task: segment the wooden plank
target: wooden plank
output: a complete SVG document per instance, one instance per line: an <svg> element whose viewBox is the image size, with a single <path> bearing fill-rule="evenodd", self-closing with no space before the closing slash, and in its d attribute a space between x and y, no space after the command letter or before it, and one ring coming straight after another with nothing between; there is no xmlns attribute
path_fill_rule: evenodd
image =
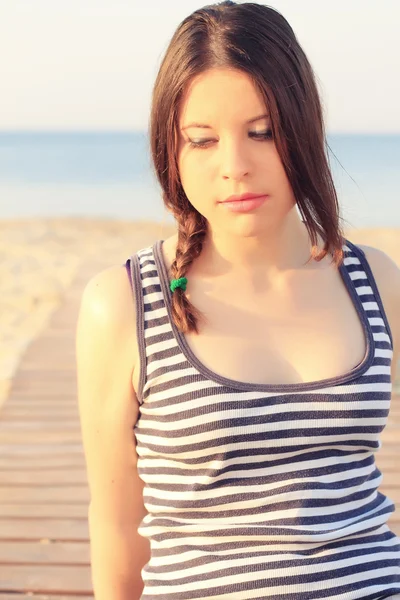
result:
<svg viewBox="0 0 400 600"><path fill-rule="evenodd" d="M48 396L42 395L40 397L32 396L32 398L24 397L25 398L10 397L3 403L3 410L12 409L33 411L37 409L42 409L43 411L55 409L60 410L67 410L73 408L78 408L77 400L75 396L72 400L69 396L62 399L58 393L56 398L53 394ZM0 414L0 420L1 418L1 412Z"/></svg>
<svg viewBox="0 0 400 600"><path fill-rule="evenodd" d="M32 405L26 406L16 406L12 405L4 406L0 414L0 422L9 421L29 421L33 420L42 421L56 421L62 419L75 420L78 424L79 416L79 411L77 406L75 406L71 403L70 405L58 406L35 406L35 410L32 410Z"/></svg>
<svg viewBox="0 0 400 600"><path fill-rule="evenodd" d="M53 375L50 377L48 373L43 373L39 367L36 371L32 371L32 375L26 376L22 379L14 379L12 391L22 391L23 386L28 391L39 391L42 389L46 390L65 391L73 389L76 384L76 379L75 374L70 374L67 372L57 373L55 369L53 369Z"/></svg>
<svg viewBox="0 0 400 600"><path fill-rule="evenodd" d="M38 419L24 420L17 420L4 420L0 421L0 433L5 432L13 432L18 433L22 431L31 433L32 432L39 433L40 435L50 433L53 431L60 431L60 432L73 430L77 430L79 426L79 423L77 419L70 420L64 419L54 419L50 422Z"/></svg>
<svg viewBox="0 0 400 600"><path fill-rule="evenodd" d="M0 600L73 600L94 599L94 595L80 594L79 596L73 595L59 595L55 596L46 594L46 595L30 593L26 594L17 592L14 592L10 594L0 592Z"/></svg>
<svg viewBox="0 0 400 600"><path fill-rule="evenodd" d="M15 398L17 398L28 401L35 396L39 396L43 399L48 400L52 398L54 402L58 402L58 400L69 400L71 403L76 396L76 387L68 384L64 384L57 389L56 384L52 386L34 386L28 383L24 387L20 386L11 390L8 398L10 402Z"/></svg>
<svg viewBox="0 0 400 600"><path fill-rule="evenodd" d="M0 542L0 570L2 565L11 564L77 564L83 564L90 565L90 546L88 542L50 542L44 538L42 541L36 541Z"/></svg>
<svg viewBox="0 0 400 600"><path fill-rule="evenodd" d="M66 593L79 594L84 593L88 595L93 593L91 582L91 571L89 566L83 565L64 566L44 565L26 566L28 565L8 565L6 570L1 569L0 576L0 591L31 591L43 594L47 593L58 594Z"/></svg>
<svg viewBox="0 0 400 600"><path fill-rule="evenodd" d="M20 373L13 378L13 389L31 386L41 390L42 385L45 389L51 387L56 390L57 386L62 387L66 385L71 388L76 382L76 378L72 372L72 374L66 371L60 371L57 378L55 376L47 378L47 373L43 372L39 365L38 365L37 369L23 375ZM69 358L63 359L70 362ZM41 374L43 378L39 378ZM53 367L53 372L56 370ZM62 361L62 358L58 359Z"/></svg>
<svg viewBox="0 0 400 600"><path fill-rule="evenodd" d="M88 517L88 513L89 503L76 504L56 503L51 504L47 503L37 504L20 504L14 503L12 504L0 504L0 518L11 520L14 518L56 518L60 519L65 518L76 518L83 519Z"/></svg>
<svg viewBox="0 0 400 600"><path fill-rule="evenodd" d="M60 352L56 346L56 342L52 341L50 343L32 346L29 351L24 355L24 359L30 362L32 369L36 363L36 366L40 364L49 368L53 363L56 368L60 364L66 363L72 365L75 357L75 350L68 351L66 347ZM14 380L18 381L23 377L17 373ZM64 340L60 340L60 344L64 344Z"/></svg>
<svg viewBox="0 0 400 600"><path fill-rule="evenodd" d="M400 487L393 487L389 484L386 484L383 482L378 491L391 499L395 504L398 509L394 514L394 518L397 520L398 517L400 517Z"/></svg>
<svg viewBox="0 0 400 600"><path fill-rule="evenodd" d="M11 454L0 456L0 470L4 471L48 469L55 468L76 468L80 469L86 467L84 455L83 453L71 455L72 454L52 455L47 454L41 455L29 455Z"/></svg>
<svg viewBox="0 0 400 600"><path fill-rule="evenodd" d="M44 539L64 541L88 541L89 536L87 519L31 519L27 518L23 519L16 519L0 519L0 540L4 541L29 540L39 540Z"/></svg>
<svg viewBox="0 0 400 600"><path fill-rule="evenodd" d="M43 412L56 413L57 411L78 410L78 405L75 397L74 400L57 398L55 400L54 396L48 397L43 396L40 398L25 399L21 400L14 398L6 400L3 406L3 410L17 410L30 411L33 415L35 410ZM1 412L0 414L0 421L1 419Z"/></svg>
<svg viewBox="0 0 400 600"><path fill-rule="evenodd" d="M396 428L397 429L389 430L384 430L381 436L382 444L382 446L399 446L400 442L400 431Z"/></svg>
<svg viewBox="0 0 400 600"><path fill-rule="evenodd" d="M87 486L76 486L69 485L65 486L46 486L42 487L12 486L4 487L0 488L0 503L9 504L15 502L21 504L40 504L47 503L70 504L80 504L90 502L90 495Z"/></svg>
<svg viewBox="0 0 400 600"><path fill-rule="evenodd" d="M74 368L69 363L62 368L57 367L44 369L43 367L37 366L36 368L32 367L28 369L25 367L19 370L14 379L15 382L27 382L39 385L44 383L47 385L54 385L61 382L65 382L69 384L75 377L76 373ZM57 356L57 364L60 364Z"/></svg>
<svg viewBox="0 0 400 600"><path fill-rule="evenodd" d="M70 375L75 373L76 367L75 363L64 363L58 362L58 366L55 368L50 368L44 364L37 365L36 368L32 367L28 367L24 360L18 369L17 373L15 375L15 379L27 376L30 377L39 377L42 372L51 379L56 379L60 376L68 378ZM60 343L64 344L65 340L64 336L60 336ZM61 354L57 351L58 352L53 354L54 357L57 357ZM40 370L38 370L37 366L40 366Z"/></svg>
<svg viewBox="0 0 400 600"><path fill-rule="evenodd" d="M82 441L81 443L67 443L49 444L45 443L33 445L23 444L0 444L0 456L6 457L9 456L43 456L54 455L52 456L60 455L64 456L81 455L83 451Z"/></svg>
<svg viewBox="0 0 400 600"><path fill-rule="evenodd" d="M68 351L66 348L61 351L56 346L56 342L52 342L52 348L37 347L24 354L22 366L26 366L25 373L35 370L40 366L45 370L51 368L58 369L65 372L73 368L75 350ZM65 344L64 340L60 340L60 344Z"/></svg>
<svg viewBox="0 0 400 600"><path fill-rule="evenodd" d="M31 378L27 378L23 380L14 380L12 389L12 393L18 392L22 393L43 392L54 392L56 395L61 389L64 393L69 392L73 392L76 384L75 380L70 376L64 381L56 381L58 380L51 381L47 380L43 374L43 381L36 381Z"/></svg>
<svg viewBox="0 0 400 600"><path fill-rule="evenodd" d="M0 428L5 431L21 428L33 429L40 426L45 428L61 427L64 423L68 428L71 427L80 428L80 422L79 415L73 414L71 409L69 414L63 411L58 411L54 409L42 415L28 415L24 416L6 415L0 421Z"/></svg>
<svg viewBox="0 0 400 600"><path fill-rule="evenodd" d="M59 469L48 469L17 471L4 471L0 470L0 490L5 486L28 485L42 486L57 485L76 485L80 484L87 485L87 476L86 469L79 469L75 468L69 469L65 468ZM1 499L1 490L0 497Z"/></svg>
<svg viewBox="0 0 400 600"><path fill-rule="evenodd" d="M25 390L11 390L7 400L8 405L12 402L13 405L34 403L35 399L41 402L49 402L51 400L57 404L63 402L71 404L76 401L76 388L68 389L66 388L57 390L41 388L35 389L30 388Z"/></svg>
<svg viewBox="0 0 400 600"><path fill-rule="evenodd" d="M79 430L73 429L72 430L58 431L44 431L32 432L26 431L20 432L8 432L0 431L0 445L4 444L15 445L26 444L28 443L33 445L54 444L56 445L66 443L77 442L81 441L81 433Z"/></svg>
<svg viewBox="0 0 400 600"><path fill-rule="evenodd" d="M61 387L55 395L54 390L46 390L42 388L33 390L29 389L21 391L11 389L7 402L12 402L13 405L23 401L33 403L35 399L42 400L43 398L48 402L52 397L57 403L60 401L68 401L71 403L74 401L75 397L76 388L71 390L64 387Z"/></svg>
<svg viewBox="0 0 400 600"><path fill-rule="evenodd" d="M392 458L387 461L383 458L381 457L376 463L377 468L382 472L383 476L387 475L394 476L398 477L399 468L398 463L396 464L396 459Z"/></svg>
<svg viewBox="0 0 400 600"><path fill-rule="evenodd" d="M65 408L73 406L77 406L77 399L75 393L71 394L70 392L63 397L60 393L56 394L52 393L48 394L42 393L38 396L37 392L33 393L30 397L28 393L20 397L11 394L4 403L4 408L7 408L11 406L14 408L26 408L28 409L36 406L46 408L54 406L55 407Z"/></svg>

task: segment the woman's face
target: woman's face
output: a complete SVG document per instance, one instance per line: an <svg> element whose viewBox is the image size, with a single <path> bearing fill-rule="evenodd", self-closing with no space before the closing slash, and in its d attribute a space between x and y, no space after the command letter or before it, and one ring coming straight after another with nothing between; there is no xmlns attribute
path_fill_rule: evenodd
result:
<svg viewBox="0 0 400 600"><path fill-rule="evenodd" d="M237 70L212 69L193 79L181 104L179 113L178 164L182 185L190 202L207 220L212 230L220 234L252 235L279 226L296 204L293 193L271 135L269 117L265 116L251 123L247 122L257 117L268 114L263 99L247 74ZM247 192L270 195L268 200L259 207L246 213L231 212L220 202L232 194L241 194ZM207 125L207 129L197 126L191 123Z"/></svg>

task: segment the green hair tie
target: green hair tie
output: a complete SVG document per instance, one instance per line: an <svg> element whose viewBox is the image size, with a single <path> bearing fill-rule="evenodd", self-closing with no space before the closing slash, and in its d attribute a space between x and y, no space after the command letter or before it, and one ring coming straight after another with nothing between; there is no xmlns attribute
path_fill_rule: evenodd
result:
<svg viewBox="0 0 400 600"><path fill-rule="evenodd" d="M187 279L186 277L182 277L178 279L172 279L170 283L170 289L173 293L178 287L180 287L184 290L186 290Z"/></svg>

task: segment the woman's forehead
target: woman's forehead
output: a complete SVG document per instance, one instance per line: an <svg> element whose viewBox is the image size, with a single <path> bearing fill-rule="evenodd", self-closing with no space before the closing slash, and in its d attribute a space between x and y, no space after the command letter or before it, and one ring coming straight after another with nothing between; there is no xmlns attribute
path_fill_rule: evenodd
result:
<svg viewBox="0 0 400 600"><path fill-rule="evenodd" d="M185 130L188 126L206 129L218 125L217 121L233 120L243 124L257 120L261 117L266 118L268 114L264 99L261 95L248 75L237 71L218 72L211 72L202 73L192 81L181 101L179 109L180 128Z"/></svg>

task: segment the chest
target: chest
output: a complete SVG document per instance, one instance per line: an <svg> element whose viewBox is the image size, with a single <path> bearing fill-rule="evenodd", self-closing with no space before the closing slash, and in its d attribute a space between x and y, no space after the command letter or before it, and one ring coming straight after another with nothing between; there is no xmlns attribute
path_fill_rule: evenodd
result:
<svg viewBox="0 0 400 600"><path fill-rule="evenodd" d="M205 314L207 321L201 326L200 335L186 333L185 340L198 361L217 374L230 379L253 383L270 384L289 384L316 381L345 374L360 364L367 351L367 339L361 316L340 275L337 271L323 276L311 275L306 285L295 286L290 294L270 292L256 298L227 289L216 295L209 295L194 287L190 300Z"/></svg>

